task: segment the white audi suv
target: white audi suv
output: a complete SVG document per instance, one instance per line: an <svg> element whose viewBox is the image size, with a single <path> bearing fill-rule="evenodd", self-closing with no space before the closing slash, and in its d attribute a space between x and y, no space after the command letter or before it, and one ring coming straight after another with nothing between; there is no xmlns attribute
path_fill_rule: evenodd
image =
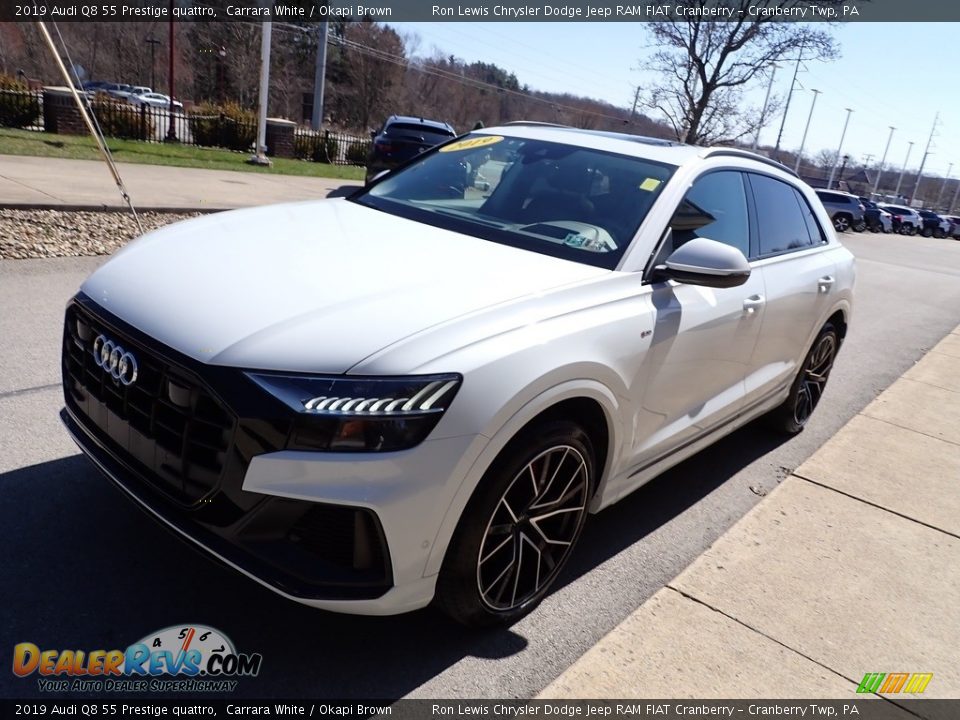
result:
<svg viewBox="0 0 960 720"><path fill-rule="evenodd" d="M435 603L456 619L475 626L512 622L538 604L562 572L587 519L685 458L761 415L787 434L801 431L820 399L850 321L855 267L812 189L779 163L736 149L695 147L642 137L521 123L477 131L431 149L347 198L285 204L209 215L149 233L126 247L88 278L66 310L62 359L66 428L106 477L146 511L220 560L292 600L334 611L392 615Z"/></svg>

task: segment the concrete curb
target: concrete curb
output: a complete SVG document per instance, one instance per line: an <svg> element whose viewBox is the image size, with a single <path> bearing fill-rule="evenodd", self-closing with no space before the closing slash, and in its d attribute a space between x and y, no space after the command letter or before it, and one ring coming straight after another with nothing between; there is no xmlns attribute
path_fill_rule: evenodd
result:
<svg viewBox="0 0 960 720"><path fill-rule="evenodd" d="M960 697L960 671L955 658L960 642L960 605L955 601L960 578L960 386L960 330L959 326L855 417L679 575L623 621L540 693L539 698L810 698L861 699L878 695L855 692L866 673L934 673L923 695L879 694L886 699Z"/></svg>
<svg viewBox="0 0 960 720"><path fill-rule="evenodd" d="M87 204L22 203L8 203L0 202L0 210L42 211L46 210L70 212L113 212L122 213L129 212L129 208L125 205ZM175 214L198 213L207 214L239 209L234 207L184 207L144 206L134 205L137 213L166 213Z"/></svg>

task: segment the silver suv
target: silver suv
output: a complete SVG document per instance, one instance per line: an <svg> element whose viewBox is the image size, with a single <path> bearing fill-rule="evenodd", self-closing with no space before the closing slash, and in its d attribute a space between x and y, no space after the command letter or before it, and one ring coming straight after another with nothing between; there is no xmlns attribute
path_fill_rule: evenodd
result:
<svg viewBox="0 0 960 720"><path fill-rule="evenodd" d="M866 228L865 209L858 196L853 195L845 192L833 190L817 190L815 192L829 214L834 227L838 233L853 229L859 232Z"/></svg>
<svg viewBox="0 0 960 720"><path fill-rule="evenodd" d="M151 232L96 270L66 310L63 350L64 421L79 445L122 491L175 531L236 569L290 599L337 612L396 614L437 602L447 613L468 624L509 623L535 607L557 580L588 518L684 459L761 415L786 434L801 432L820 400L850 322L855 267L812 189L778 163L736 149L695 147L639 137L556 127L514 125L478 131L432 149L348 198L253 208L207 216ZM467 166L479 168L485 187L449 183Z"/></svg>

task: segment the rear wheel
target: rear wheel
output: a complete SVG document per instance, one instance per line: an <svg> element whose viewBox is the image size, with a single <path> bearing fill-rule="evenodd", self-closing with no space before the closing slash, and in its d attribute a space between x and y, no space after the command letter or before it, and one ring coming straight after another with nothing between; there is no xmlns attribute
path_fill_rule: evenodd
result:
<svg viewBox="0 0 960 720"><path fill-rule="evenodd" d="M862 232L867 229L867 224L865 220L861 220L861 221L853 226L853 230L856 232Z"/></svg>
<svg viewBox="0 0 960 720"><path fill-rule="evenodd" d="M929 227L925 227L922 231L922 236L925 237L931 237L935 234L933 229Z"/></svg>
<svg viewBox="0 0 960 720"><path fill-rule="evenodd" d="M807 355L784 403L770 413L769 418L773 427L788 434L796 434L802 431L821 398L827 383L839 346L839 336L832 323L827 323L817 337Z"/></svg>
<svg viewBox="0 0 960 720"><path fill-rule="evenodd" d="M508 445L489 469L466 508L449 547L437 583L436 600L441 609L457 621L473 627L512 623L530 611L543 599L565 565L581 533L594 483L594 453L589 437L578 424L568 421L549 421L530 427Z"/></svg>
<svg viewBox="0 0 960 720"><path fill-rule="evenodd" d="M852 216L842 213L841 213L834 216L833 222L834 227L837 232L844 232L850 228L852 223Z"/></svg>

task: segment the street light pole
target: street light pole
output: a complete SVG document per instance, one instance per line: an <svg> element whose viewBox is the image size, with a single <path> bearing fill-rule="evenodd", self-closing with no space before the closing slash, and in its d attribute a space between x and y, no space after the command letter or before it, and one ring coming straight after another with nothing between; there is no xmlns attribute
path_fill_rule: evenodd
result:
<svg viewBox="0 0 960 720"><path fill-rule="evenodd" d="M927 158L930 153L930 148L933 138L936 133L936 129L939 122L939 110L935 115L935 117L921 163L909 202L911 206L914 204L922 178L923 172Z"/></svg>
<svg viewBox="0 0 960 720"><path fill-rule="evenodd" d="M272 30L272 21L268 20L261 25L261 57L258 123L255 154L247 161L251 164L266 166L271 165L271 161L266 157L266 120L268 111L269 89L269 77ZM266 5L272 14L272 0L268 0Z"/></svg>
<svg viewBox="0 0 960 720"><path fill-rule="evenodd" d="M165 140L168 142L176 142L177 138L175 126L174 104L175 88L174 68L175 48L175 24L173 19L174 9L174 0L170 0L169 43L169 92L170 100L168 110L168 128Z"/></svg>
<svg viewBox="0 0 960 720"><path fill-rule="evenodd" d="M803 134L794 169L794 172L799 172L799 168L808 132L817 98L821 91L814 89L810 90L814 93L814 95Z"/></svg>
<svg viewBox="0 0 960 720"><path fill-rule="evenodd" d="M845 137L850 118L853 111L851 108L845 108L847 114L837 151L837 156L832 167L828 182L827 189L832 189L833 180L837 166L837 162L840 158Z"/></svg>
<svg viewBox="0 0 960 720"><path fill-rule="evenodd" d="M883 170L893 135L896 128L893 126L889 126L890 133L889 133L888 138L882 158L878 167L877 174L872 192L873 196L877 194L880 183Z"/></svg>
<svg viewBox="0 0 960 720"><path fill-rule="evenodd" d="M899 199L901 186L906 167L914 142L910 141L908 144L908 150L904 162L903 166L900 173L895 191L895 194Z"/></svg>
<svg viewBox="0 0 960 720"><path fill-rule="evenodd" d="M160 40L156 39L152 34L144 41L150 45L151 53L151 90L155 92L157 87L156 82L156 75L155 54L156 46L160 44Z"/></svg>

